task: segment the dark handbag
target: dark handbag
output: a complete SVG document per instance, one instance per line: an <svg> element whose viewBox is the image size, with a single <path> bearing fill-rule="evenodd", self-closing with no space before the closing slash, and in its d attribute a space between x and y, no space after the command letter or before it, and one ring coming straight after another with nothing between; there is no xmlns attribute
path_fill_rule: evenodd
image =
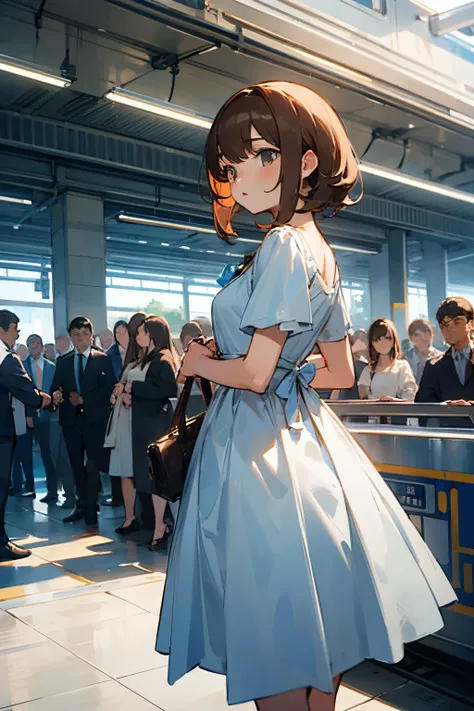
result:
<svg viewBox="0 0 474 711"><path fill-rule="evenodd" d="M201 413L188 419L186 417L186 410L195 378L188 377L186 381L182 392L179 398L170 428L167 434L148 447L148 455L150 462L150 477L154 483L155 493L169 502L174 502L181 498L190 461L206 412ZM208 380L201 378L201 389L207 409L212 397L212 390Z"/></svg>

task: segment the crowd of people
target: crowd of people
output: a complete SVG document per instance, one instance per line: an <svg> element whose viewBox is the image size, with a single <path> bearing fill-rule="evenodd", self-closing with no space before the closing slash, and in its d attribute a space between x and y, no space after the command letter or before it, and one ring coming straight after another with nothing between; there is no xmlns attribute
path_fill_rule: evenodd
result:
<svg viewBox="0 0 474 711"><path fill-rule="evenodd" d="M147 446L168 431L178 390L176 379L180 355L195 337L212 337L212 324L205 317L185 324L178 339L173 339L166 318L139 312L128 321L119 319L112 330L106 329L95 336L93 325L87 317L77 317L70 324L67 335L60 335L54 344L45 344L39 334L30 334L25 345L15 345L15 352L22 360L24 372L38 394L52 397L52 405L38 409L38 400L24 404L19 398L13 398L13 417L16 442L8 491L9 496L36 498L32 445L37 442L45 471L47 491L40 502L73 510L63 519L66 524L84 520L88 526L98 526L99 492L110 481L111 496L103 495L101 505L125 506L125 519L115 532L123 537L143 527L152 531L149 542L150 551L165 548L173 525L173 517L165 501L154 493L148 471ZM467 405L474 401L474 366L472 362L474 308L463 297L450 297L440 305L435 317L448 349L444 352L433 347L434 331L429 320L417 318L408 327L409 347L403 348L394 323L385 318L377 318L367 331L358 328L350 337L355 376L354 386L347 390L332 390L329 398L347 400L364 399L386 401L446 402ZM17 317L9 311L1 311L0 336L14 326L19 334ZM187 414L191 416L203 409L200 389L195 382ZM439 418L431 424L461 427L472 424L466 418ZM29 552L15 547L17 557ZM137 499L140 503L140 521L137 513Z"/></svg>
<svg viewBox="0 0 474 711"><path fill-rule="evenodd" d="M95 336L92 322L85 316L76 317L69 325L68 334L57 338L55 344L44 344L41 335L31 334L24 345L14 345L20 333L18 316L4 309L0 314L0 341L4 347L3 355L16 354L6 362L21 382L21 387L0 375L0 391L8 394L9 400L4 403L6 412L0 437L12 445L1 461L2 471L8 471L0 487L0 499L6 499L6 495L36 499L34 470L33 443L38 443L46 477L46 492L40 502L73 510L63 519L66 524L84 520L88 527L98 526L100 505L125 506L125 520L116 530L117 535L126 536L142 527L150 531L149 548L154 551L165 547L174 519L164 500L154 493L148 471L147 446L168 431L171 421L173 405L178 393L176 378L180 355L193 337L212 335L210 321L204 317L184 325L179 340L173 340L167 320L160 316L137 313L129 321L119 320L112 331L106 329ZM30 552L8 542L4 528L0 528L0 560L26 557ZM191 399L190 407L203 409L199 387ZM109 482L112 496L99 498L101 489L105 492ZM10 449L14 451L10 477ZM137 515L137 498L140 510L140 524ZM25 399L20 389L28 391ZM12 419L8 423L8 409ZM4 504L0 516L3 521Z"/></svg>
<svg viewBox="0 0 474 711"><path fill-rule="evenodd" d="M366 399L384 401L414 401L418 403L444 403L468 406L474 403L474 371L473 358L474 310L472 304L464 297L451 297L442 302L436 313L436 320L446 345L444 352L433 347L434 330L428 319L417 319L410 323L408 330L409 346L403 351L395 325L390 320L383 318L375 319L367 332L362 329L355 331L350 338L354 360L355 386L349 391L332 391L332 399ZM463 418L439 418L433 423L439 426L460 427L471 426L470 420Z"/></svg>

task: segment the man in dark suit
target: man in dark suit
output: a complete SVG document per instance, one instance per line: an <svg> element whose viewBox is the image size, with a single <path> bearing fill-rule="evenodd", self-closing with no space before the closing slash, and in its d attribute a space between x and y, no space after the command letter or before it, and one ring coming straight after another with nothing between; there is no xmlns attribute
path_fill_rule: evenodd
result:
<svg viewBox="0 0 474 711"><path fill-rule="evenodd" d="M58 478L55 465L52 457L50 440L51 436L50 428L51 410L45 410L37 412L32 408L27 408L27 425L32 434L34 439L39 445L42 459L46 473L47 495L40 500L44 503L52 503L57 501L58 495ZM55 365L43 357L44 347L41 336L35 334L28 336L27 345L30 354L23 363L26 371L38 389L50 393L55 371ZM29 446L32 446L31 437Z"/></svg>
<svg viewBox="0 0 474 711"><path fill-rule="evenodd" d="M440 357L428 361L425 367L415 401L421 403L435 402L439 403L446 402L452 404L470 406L474 405L474 344L472 338L474 327L474 308L464 297L451 297L442 302L437 312L436 317L445 341L451 346L446 353ZM467 418L440 418L436 424L443 427L472 427L472 421Z"/></svg>
<svg viewBox="0 0 474 711"><path fill-rule="evenodd" d="M0 561L20 559L30 555L31 551L16 546L9 540L5 530L5 512L15 440L15 434L12 401L12 396L25 405L34 408L47 408L51 402L51 398L36 387L28 376L18 355L11 351L19 336L18 317L10 311L0 309Z"/></svg>
<svg viewBox="0 0 474 711"><path fill-rule="evenodd" d="M111 408L111 396L116 380L110 358L103 352L92 346L93 328L91 321L86 317L80 316L72 320L69 329L69 334L75 349L57 359L56 369L51 390L54 402L59 408L59 423L62 428L75 480L77 500L75 509L63 522L68 523L85 519L87 525L93 526L97 525L97 500L100 487L100 472L108 472L110 455L110 450L104 448L104 439Z"/></svg>

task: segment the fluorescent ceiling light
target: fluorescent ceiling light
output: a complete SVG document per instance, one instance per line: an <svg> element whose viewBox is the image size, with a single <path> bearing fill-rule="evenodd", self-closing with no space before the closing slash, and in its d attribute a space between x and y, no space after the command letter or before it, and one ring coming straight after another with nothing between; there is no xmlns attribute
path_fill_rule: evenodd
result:
<svg viewBox="0 0 474 711"><path fill-rule="evenodd" d="M367 84L372 84L374 80L370 77L361 73L318 56L302 50L292 47L292 50L295 54L300 56L304 59L317 66L327 69L333 73L343 77L353 78L359 82Z"/></svg>
<svg viewBox="0 0 474 711"><path fill-rule="evenodd" d="M141 244L146 244L148 243L147 240L138 240L138 243Z"/></svg>
<svg viewBox="0 0 474 711"><path fill-rule="evenodd" d="M163 242L162 241L161 246L169 247L170 245L169 243Z"/></svg>
<svg viewBox="0 0 474 711"><path fill-rule="evenodd" d="M27 199L22 199L8 196L4 196L0 195L0 201L4 202L15 203L15 204L30 205L30 206L33 204L31 200Z"/></svg>
<svg viewBox="0 0 474 711"><path fill-rule="evenodd" d="M215 228L206 227L183 223L177 223L159 219L139 217L129 215L121 214L117 216L119 221L128 223L162 227L174 229L178 229L190 232L208 233L215 235L216 233Z"/></svg>
<svg viewBox="0 0 474 711"><path fill-rule="evenodd" d="M374 249L358 247L348 246L340 244L331 244L330 242L330 247L334 250L346 251L351 252L364 254L375 255L379 253L378 251Z"/></svg>
<svg viewBox="0 0 474 711"><path fill-rule="evenodd" d="M181 107L156 99L131 92L127 90L119 88L115 88L106 94L105 98L118 103L149 112L174 120L189 124L205 129L209 129L212 125L212 120L188 109Z"/></svg>
<svg viewBox="0 0 474 711"><path fill-rule="evenodd" d="M471 126L474 126L474 118L467 115L451 109L450 108L449 113L451 117L456 119Z"/></svg>
<svg viewBox="0 0 474 711"><path fill-rule="evenodd" d="M192 249L190 247L185 245L181 245L179 248L184 250L188 250Z"/></svg>
<svg viewBox="0 0 474 711"><path fill-rule="evenodd" d="M238 238L238 242L243 242L250 243L261 244L262 240L253 239L245 238Z"/></svg>
<svg viewBox="0 0 474 711"><path fill-rule="evenodd" d="M0 55L0 70L51 85L63 88L71 84L73 80L55 75L43 70L37 68L33 65L4 55Z"/></svg>
<svg viewBox="0 0 474 711"><path fill-rule="evenodd" d="M361 168L362 172L372 175L390 180L402 184L456 200L466 202L474 205L474 194L469 193L452 188L446 187L441 184L430 181L409 176L399 171L385 169L371 164L361 163Z"/></svg>

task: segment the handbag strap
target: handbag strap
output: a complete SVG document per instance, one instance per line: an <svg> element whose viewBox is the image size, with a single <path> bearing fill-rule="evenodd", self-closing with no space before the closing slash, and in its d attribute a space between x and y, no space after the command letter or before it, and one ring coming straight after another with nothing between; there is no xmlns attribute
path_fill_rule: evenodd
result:
<svg viewBox="0 0 474 711"><path fill-rule="evenodd" d="M192 377L187 377L182 391L178 400L171 424L171 429L178 428L181 434L185 435L186 417L186 411L189 401L193 384L195 379ZM206 407L206 410L208 408L212 398L212 389L209 380L204 378L200 378L201 390ZM205 339L201 336L191 340L201 343L203 346L209 339Z"/></svg>

